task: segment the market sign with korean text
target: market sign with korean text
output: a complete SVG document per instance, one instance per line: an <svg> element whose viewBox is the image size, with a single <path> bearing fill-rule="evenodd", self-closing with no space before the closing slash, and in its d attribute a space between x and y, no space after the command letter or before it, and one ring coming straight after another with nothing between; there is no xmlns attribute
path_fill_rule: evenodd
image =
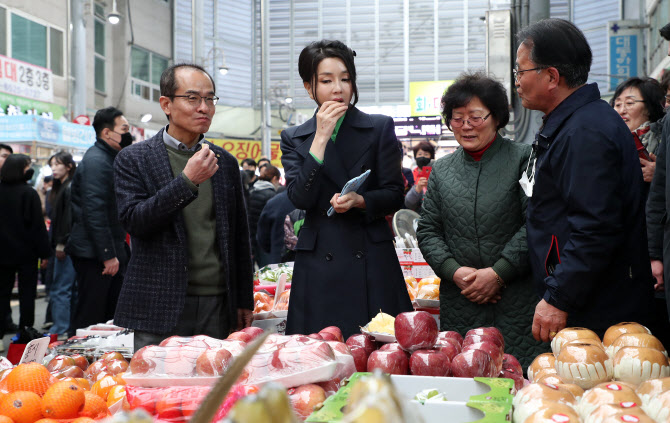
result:
<svg viewBox="0 0 670 423"><path fill-rule="evenodd" d="M437 116L441 115L441 99L446 89L453 81L451 80L443 80L441 81L420 81L410 82L409 93L409 97L411 109L411 116Z"/></svg>
<svg viewBox="0 0 670 423"><path fill-rule="evenodd" d="M56 120L60 120L66 112L66 107L51 103L43 102L0 92L0 116L8 116L33 115Z"/></svg>
<svg viewBox="0 0 670 423"><path fill-rule="evenodd" d="M0 142L12 143L25 142L35 142L53 145L63 147L86 149L94 144L95 140L95 132L91 126L86 126L34 116L23 115L21 116L0 116Z"/></svg>
<svg viewBox="0 0 670 423"><path fill-rule="evenodd" d="M643 39L638 20L632 20L608 21L608 46L609 54L608 67L609 81L608 88L611 92L615 91L617 86L629 78L643 74L642 61L638 58L643 52L642 43Z"/></svg>
<svg viewBox="0 0 670 423"><path fill-rule="evenodd" d="M49 102L53 102L53 76L51 70L0 55L0 91L7 93L40 101Z"/></svg>
<svg viewBox="0 0 670 423"><path fill-rule="evenodd" d="M221 147L232 154L237 159L240 164L245 158L251 158L257 161L261 158L261 141L247 140L223 139L208 139L210 142ZM276 167L281 168L281 157L280 142L271 142L271 164Z"/></svg>

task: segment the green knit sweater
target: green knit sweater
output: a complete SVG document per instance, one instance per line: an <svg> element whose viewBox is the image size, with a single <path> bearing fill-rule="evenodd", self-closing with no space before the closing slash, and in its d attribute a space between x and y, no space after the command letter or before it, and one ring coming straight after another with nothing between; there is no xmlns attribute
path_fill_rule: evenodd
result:
<svg viewBox="0 0 670 423"><path fill-rule="evenodd" d="M191 189L197 193L197 198L182 210L187 238L188 262L188 279L187 294L202 296L223 294L226 290L218 251L216 247L216 222L213 201L212 184L210 178L198 186L194 185L182 172L188 161L196 152L190 151L181 151L166 145L170 164L174 175L181 174Z"/></svg>

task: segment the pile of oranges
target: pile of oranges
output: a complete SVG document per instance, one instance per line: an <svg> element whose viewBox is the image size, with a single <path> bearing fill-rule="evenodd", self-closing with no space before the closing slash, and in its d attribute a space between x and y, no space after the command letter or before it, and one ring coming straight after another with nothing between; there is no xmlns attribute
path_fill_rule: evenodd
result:
<svg viewBox="0 0 670 423"><path fill-rule="evenodd" d="M0 382L0 423L61 423L65 421L73 423L92 423L110 415L107 400L112 387L118 385L116 381L112 384L102 385L103 378L93 384L93 389L89 391L89 380L66 377L59 380L50 373L45 366L37 363L24 363L10 370Z"/></svg>

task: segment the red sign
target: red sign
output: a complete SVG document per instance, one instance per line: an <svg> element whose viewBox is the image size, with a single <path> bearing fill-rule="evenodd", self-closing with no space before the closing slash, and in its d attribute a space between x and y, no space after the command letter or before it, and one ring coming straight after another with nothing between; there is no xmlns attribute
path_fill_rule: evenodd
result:
<svg viewBox="0 0 670 423"><path fill-rule="evenodd" d="M73 123L79 124L82 125L86 125L90 126L91 124L91 122L88 116L84 115L80 115L73 119Z"/></svg>

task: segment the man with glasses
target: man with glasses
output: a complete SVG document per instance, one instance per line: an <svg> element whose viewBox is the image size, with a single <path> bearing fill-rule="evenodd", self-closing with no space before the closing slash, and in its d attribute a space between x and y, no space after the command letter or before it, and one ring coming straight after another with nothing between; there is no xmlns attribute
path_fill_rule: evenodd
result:
<svg viewBox="0 0 670 423"><path fill-rule="evenodd" d="M585 326L602 335L610 325L623 321L637 321L649 326L653 300L653 285L646 245L644 197L640 190L643 178L631 133L618 114L602 99L596 83L586 84L592 60L591 50L582 32L569 21L547 18L520 31L515 74L517 91L524 107L544 112L543 123L533 145L534 183L527 206L527 238L534 281L540 301L536 307L532 328L534 338L548 342L565 326Z"/></svg>
<svg viewBox="0 0 670 423"><path fill-rule="evenodd" d="M131 236L132 254L115 314L115 324L135 330L135 349L159 342L170 335L189 336L203 334L222 339L227 337L231 329L240 329L251 324L253 305L253 286L248 224L243 191L237 160L229 153L205 140L204 135L209 129L218 99L213 79L202 67L192 64L177 64L163 71L160 82L160 104L168 120L168 125L153 137L122 151L114 164L119 217Z"/></svg>

